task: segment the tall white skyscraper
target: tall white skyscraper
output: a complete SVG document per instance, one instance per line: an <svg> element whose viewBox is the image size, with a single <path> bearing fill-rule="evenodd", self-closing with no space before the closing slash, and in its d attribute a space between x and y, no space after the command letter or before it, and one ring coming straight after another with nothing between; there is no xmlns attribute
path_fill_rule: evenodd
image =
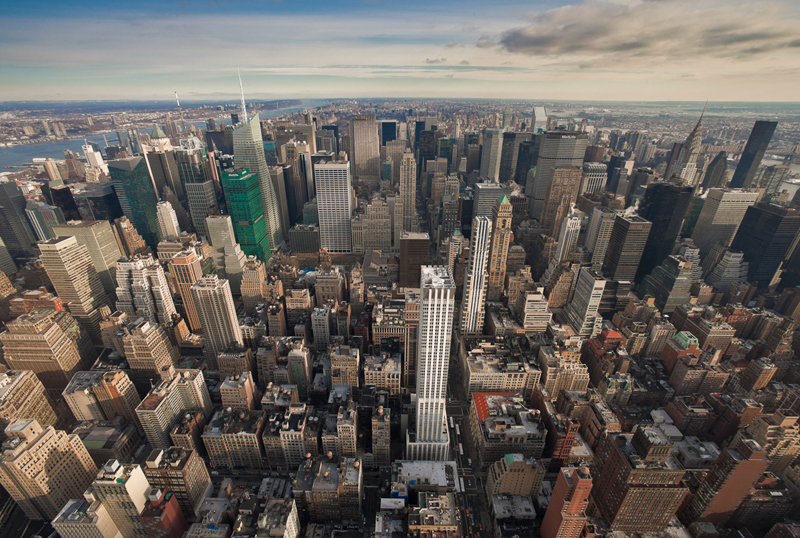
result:
<svg viewBox="0 0 800 538"><path fill-rule="evenodd" d="M319 219L320 239L320 246L331 252L350 252L352 248L351 223L352 203L352 192L349 162L319 162L314 168Z"/></svg>
<svg viewBox="0 0 800 538"><path fill-rule="evenodd" d="M220 278L228 279L230 284L232 293L238 295L240 291L242 275L246 261L246 256L237 242L232 222L230 215L216 215L205 218L205 225L211 245L217 273Z"/></svg>
<svg viewBox="0 0 800 538"><path fill-rule="evenodd" d="M704 258L718 241L726 247L730 245L743 219L748 207L755 204L759 195L757 191L749 191L722 189L710 189L707 195L692 236L695 245L700 248L700 257Z"/></svg>
<svg viewBox="0 0 800 538"><path fill-rule="evenodd" d="M503 132L498 129L486 129L484 132L484 137L480 168L480 177L495 182L499 182L499 176L503 139Z"/></svg>
<svg viewBox="0 0 800 538"><path fill-rule="evenodd" d="M416 226L418 226L418 219L416 207L417 165L412 153L403 153L399 166L400 172L400 193L403 204L403 218L402 229L405 231L416 231Z"/></svg>
<svg viewBox="0 0 800 538"><path fill-rule="evenodd" d="M211 370L217 370L217 358L218 354L225 351L232 345L243 346L243 338L236 314L236 311L231 292L229 282L214 275L207 275L191 286L191 292L202 328L204 341L207 348L206 356Z"/></svg>
<svg viewBox="0 0 800 538"><path fill-rule="evenodd" d="M132 258L123 257L117 262L116 273L116 278L118 285L116 292L117 297L116 308L128 315L131 320L142 317L151 322L165 326L172 321L172 316L177 314L171 291L163 269L156 258L151 255L147 257L136 256Z"/></svg>
<svg viewBox="0 0 800 538"><path fill-rule="evenodd" d="M257 113L251 119L244 118L234 127L233 138L234 156L237 168L247 168L250 172L258 175L266 223L270 244L270 249L273 253L279 249L284 240L284 231L281 224L281 215L277 197L274 189L265 156L260 124L260 117Z"/></svg>
<svg viewBox="0 0 800 538"><path fill-rule="evenodd" d="M87 144L82 146L83 151L88 163L91 167L98 168L105 174L108 175L109 171L107 166L102 157L102 153L95 151L93 145Z"/></svg>
<svg viewBox="0 0 800 538"><path fill-rule="evenodd" d="M591 163L583 163L582 168L582 176L580 189L579 193L596 193L602 191L606 185L608 173L608 167L606 163L589 162Z"/></svg>
<svg viewBox="0 0 800 538"><path fill-rule="evenodd" d="M445 408L453 322L455 291L455 284L448 266L422 266L421 271L419 319L416 373L416 393L417 397L416 418L416 432L408 432L406 459L444 461L448 456L449 440Z"/></svg>
<svg viewBox="0 0 800 538"><path fill-rule="evenodd" d="M558 239L558 243L554 259L558 264L566 259L571 249L573 249L577 243L580 232L581 224L581 217L573 214L564 218L561 225Z"/></svg>
<svg viewBox="0 0 800 538"><path fill-rule="evenodd" d="M166 201L159 201L156 206L156 211L160 235L162 240L177 240L181 233L176 214L170 202Z"/></svg>
<svg viewBox="0 0 800 538"><path fill-rule="evenodd" d="M535 106L532 111L531 126L531 132L535 133L540 133L545 131L547 127L547 116L545 108L541 106Z"/></svg>
<svg viewBox="0 0 800 538"><path fill-rule="evenodd" d="M578 278L573 300L562 313L562 322L569 323L578 334L585 337L594 336L595 328L598 324L598 310L602 297L606 281L599 275L581 268Z"/></svg>
<svg viewBox="0 0 800 538"><path fill-rule="evenodd" d="M377 124L374 114L363 114L351 118L349 123L350 143L350 159L353 163L353 174L358 180L371 179L377 180L380 176L380 143Z"/></svg>
<svg viewBox="0 0 800 538"><path fill-rule="evenodd" d="M466 275L464 281L460 316L459 331L462 336L474 336L483 334L486 292L488 283L488 273L487 269L492 228L492 223L490 217L478 216L473 219L472 236L472 245Z"/></svg>

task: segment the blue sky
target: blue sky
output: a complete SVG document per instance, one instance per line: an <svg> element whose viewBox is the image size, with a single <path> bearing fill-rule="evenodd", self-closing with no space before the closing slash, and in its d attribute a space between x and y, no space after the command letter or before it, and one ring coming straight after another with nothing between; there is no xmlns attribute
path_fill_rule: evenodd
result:
<svg viewBox="0 0 800 538"><path fill-rule="evenodd" d="M0 40L0 99L165 99L176 89L184 100L234 97L238 89L235 67L240 66L248 98L327 97L428 97L534 99L736 100L797 101L800 73L800 2L787 0L545 0L526 2L357 0L292 2L288 0L143 0L129 3L91 1L70 3L38 0L5 4Z"/></svg>

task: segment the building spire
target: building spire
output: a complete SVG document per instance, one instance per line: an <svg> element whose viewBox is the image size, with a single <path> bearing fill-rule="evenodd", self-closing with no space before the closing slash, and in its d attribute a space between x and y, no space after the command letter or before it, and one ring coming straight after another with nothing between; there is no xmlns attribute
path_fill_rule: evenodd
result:
<svg viewBox="0 0 800 538"><path fill-rule="evenodd" d="M177 91L175 89L175 95L176 101L179 111L180 118L183 131L186 132L186 128L184 119L178 97Z"/></svg>
<svg viewBox="0 0 800 538"><path fill-rule="evenodd" d="M243 119L242 121L246 123L247 121L247 115L244 95L242 83L241 78L240 69L237 67L238 76L239 80L241 96L241 102Z"/></svg>

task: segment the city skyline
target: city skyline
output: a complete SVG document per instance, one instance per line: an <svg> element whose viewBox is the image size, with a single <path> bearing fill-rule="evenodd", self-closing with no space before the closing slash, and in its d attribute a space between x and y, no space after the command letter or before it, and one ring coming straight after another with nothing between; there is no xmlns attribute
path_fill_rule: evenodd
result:
<svg viewBox="0 0 800 538"><path fill-rule="evenodd" d="M4 75L0 92L8 100L138 99L162 98L176 89L183 99L229 98L237 94L234 69L240 65L246 92L249 98L309 97L411 97L579 99L587 95L586 83L596 99L692 100L708 97L715 100L788 101L796 98L790 89L799 69L790 67L800 53L799 8L787 0L762 1L757 12L745 2L608 0L512 2L500 8L479 2L399 5L380 2L310 3L302 13L281 2L239 2L141 2L129 8L84 1L65 14L48 0L10 6L4 14L9 22L0 52ZM760 84L767 73L772 83ZM424 13L422 21L410 14Z"/></svg>

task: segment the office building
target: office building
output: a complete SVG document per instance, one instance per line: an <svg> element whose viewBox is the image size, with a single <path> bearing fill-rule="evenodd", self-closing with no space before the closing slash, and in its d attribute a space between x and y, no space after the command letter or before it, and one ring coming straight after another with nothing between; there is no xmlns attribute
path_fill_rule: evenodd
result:
<svg viewBox="0 0 800 538"><path fill-rule="evenodd" d="M268 238L269 248L273 253L279 249L284 240L284 232L282 228L277 196L274 189L264 153L263 140L261 134L260 116L256 114L250 119L245 118L234 127L233 136L234 154L237 168L247 169L248 173L255 174L259 181L263 212ZM258 253L245 250L246 254L258 255ZM244 244L243 240L239 237L239 243ZM244 195L249 200L251 194ZM256 243L262 245L261 241ZM228 197L226 192L226 201Z"/></svg>
<svg viewBox="0 0 800 538"><path fill-rule="evenodd" d="M491 182L499 182L499 177L504 134L501 129L486 129L484 132L484 137L481 155L480 177Z"/></svg>
<svg viewBox="0 0 800 538"><path fill-rule="evenodd" d="M180 138L180 147L175 148L174 156L178 171L180 181L184 188L192 224L199 238L206 235L205 222L206 217L219 212L214 184L215 173L212 169L203 143L195 136Z"/></svg>
<svg viewBox="0 0 800 538"><path fill-rule="evenodd" d="M675 177L680 178L687 185L694 186L698 184L697 163L697 159L699 155L702 142L702 134L701 130L703 114L702 112L700 117L694 128L687 137L683 143L675 144L665 174L665 178L670 181Z"/></svg>
<svg viewBox="0 0 800 538"><path fill-rule="evenodd" d="M82 499L73 499L67 502L51 524L61 538L114 538L119 535L119 531L103 505L97 501L90 501Z"/></svg>
<svg viewBox="0 0 800 538"><path fill-rule="evenodd" d="M607 252L608 246L616 219L616 211L606 207L597 207L593 209L585 235L584 245L591 254L592 269L595 270L602 268Z"/></svg>
<svg viewBox="0 0 800 538"><path fill-rule="evenodd" d="M34 257L35 252L33 246L36 241L36 235L31 227L25 212L27 202L16 182L4 177L0 179L0 238L11 257L25 259Z"/></svg>
<svg viewBox="0 0 800 538"><path fill-rule="evenodd" d="M490 466L486 482L486 493L492 495L538 495L541 488L546 469L542 462L532 458L526 458L520 453L508 453Z"/></svg>
<svg viewBox="0 0 800 538"><path fill-rule="evenodd" d="M55 518L69 500L81 497L84 489L91 483L96 467L85 447L77 435L69 435L50 426L43 428L34 419L19 419L11 422L5 429L6 440L3 444L0 459L0 483L30 519L49 521Z"/></svg>
<svg viewBox="0 0 800 538"><path fill-rule="evenodd" d="M104 290L109 297L115 296L117 261L122 254L109 222L100 220L90 221L71 221L53 227L53 232L56 237L74 236L79 245L86 245L93 264L102 284Z"/></svg>
<svg viewBox="0 0 800 538"><path fill-rule="evenodd" d="M155 210L159 197L148 171L147 163L143 157L129 157L129 158L110 160L108 165L112 181L124 215L129 219L147 245L154 250L161 239Z"/></svg>
<svg viewBox="0 0 800 538"><path fill-rule="evenodd" d="M400 224L402 231L406 231L413 232L418 230L419 220L416 207L417 193L417 165L416 161L411 153L404 153L399 163L399 177L400 199L402 202L402 222ZM398 226L397 222L394 226Z"/></svg>
<svg viewBox="0 0 800 538"><path fill-rule="evenodd" d="M611 530L650 532L663 532L685 498L688 489L681 483L685 470L671 455L674 444L659 428L651 426L639 427L633 434L611 434L604 439L597 450L592 470L594 482L591 494L598 513L606 522Z"/></svg>
<svg viewBox="0 0 800 538"><path fill-rule="evenodd" d="M608 243L607 250L603 266L603 270L612 280L628 282L632 281L642 260L642 256L652 227L652 223L638 215L617 214L614 223Z"/></svg>
<svg viewBox="0 0 800 538"><path fill-rule="evenodd" d="M486 468L509 453L516 451L522 454L524 458L540 458L544 452L547 429L541 420L541 412L527 407L520 393L473 393L470 404L469 419L471 434L482 468Z"/></svg>
<svg viewBox="0 0 800 538"><path fill-rule="evenodd" d="M212 371L217 369L216 358L218 354L225 351L232 345L243 346L244 343L228 281L219 279L216 275L210 275L202 278L191 286L191 292L203 332L209 367Z"/></svg>
<svg viewBox="0 0 800 538"><path fill-rule="evenodd" d="M579 192L580 194L591 193L597 193L603 191L605 187L608 175L608 168L605 163L593 162L585 162L582 166L582 174Z"/></svg>
<svg viewBox="0 0 800 538"><path fill-rule="evenodd" d="M208 231L208 237L212 246L212 254L214 258L217 275L221 278L226 278L231 284L232 293L239 296L246 256L241 247L236 241L231 215L211 216L206 218L206 227Z"/></svg>
<svg viewBox="0 0 800 538"><path fill-rule="evenodd" d="M205 429L202 438L208 454L210 467L220 469L245 469L251 472L260 470L264 467L262 435L267 421L267 415L262 411L225 408L216 412Z"/></svg>
<svg viewBox="0 0 800 538"><path fill-rule="evenodd" d="M314 173L315 177L319 218L320 244L322 248L326 248L329 252L336 253L350 252L352 248L351 223L352 207L352 192L349 162L333 162L323 161L316 164Z"/></svg>
<svg viewBox="0 0 800 538"><path fill-rule="evenodd" d="M763 447L752 439L742 439L735 445L723 450L706 474L697 491L692 497L688 505L678 515L687 526L695 522L710 523L722 527L727 523L739 505L767 467L769 459Z"/></svg>
<svg viewBox="0 0 800 538"><path fill-rule="evenodd" d="M705 258L713 246L719 243L726 247L730 245L748 208L756 203L759 195L756 191L746 191L722 189L709 189L692 235L692 239L695 245L700 248L700 257Z"/></svg>
<svg viewBox="0 0 800 538"><path fill-rule="evenodd" d="M370 201L365 208L364 213L363 225L366 232L363 236L364 251L378 250L385 252L391 252L392 248L392 228L391 223L392 217L389 206L385 200L377 198Z"/></svg>
<svg viewBox="0 0 800 538"><path fill-rule="evenodd" d="M123 538L142 538L149 536L140 517L145 508L151 488L139 464L124 465L116 460L109 460L102 468L98 470L91 489L91 494L94 499L101 502L119 530Z"/></svg>
<svg viewBox="0 0 800 538"><path fill-rule="evenodd" d="M147 254L153 251L144 241L127 217L123 216L114 220L114 232L123 255L131 257L140 254Z"/></svg>
<svg viewBox="0 0 800 538"><path fill-rule="evenodd" d="M443 461L447 457L449 444L445 408L455 296L455 284L448 268L443 266L423 266L421 272L418 347L416 357L416 392L417 396L416 431L407 435L407 458L414 459Z"/></svg>
<svg viewBox="0 0 800 538"><path fill-rule="evenodd" d="M136 321L128 324L122 328L122 339L126 359L131 370L138 371L152 379L158 379L165 376L169 378L172 374L172 370L179 358L178 350L171 342L167 333L163 327L140 318Z"/></svg>
<svg viewBox="0 0 800 538"><path fill-rule="evenodd" d="M578 468L563 468L559 471L550 501L547 508L542 525L541 533L542 538L578 538L583 535L587 519L586 510L592 487L592 478L588 467L580 467Z"/></svg>
<svg viewBox="0 0 800 538"><path fill-rule="evenodd" d="M63 224L65 220L62 210L58 207L52 206L40 201L32 200L28 200L26 204L25 212L37 238L41 241L54 237L52 229L55 225Z"/></svg>
<svg viewBox="0 0 800 538"><path fill-rule="evenodd" d="M503 195L498 198L492 211L491 241L489 250L488 269L488 285L486 297L487 301L498 301L502 297L505 283L507 258L510 245L513 239L513 233L511 229L513 209L507 196Z"/></svg>
<svg viewBox="0 0 800 538"><path fill-rule="evenodd" d="M770 285L794 241L800 227L800 216L796 209L789 209L773 204L762 202L756 205L748 207L741 224L731 244L731 249L743 253L745 261L749 262L748 281L759 287L766 287Z"/></svg>
<svg viewBox="0 0 800 538"><path fill-rule="evenodd" d="M349 160L354 164L352 172L355 179L360 180L372 180L377 181L380 176L380 143L377 124L374 114L363 114L352 117L349 122L350 146Z"/></svg>
<svg viewBox="0 0 800 538"><path fill-rule="evenodd" d="M761 120L756 121L743 151L742 155L730 181L731 188L746 188L750 187L754 177L761 163L761 161L768 147L778 122Z"/></svg>
<svg viewBox="0 0 800 538"><path fill-rule="evenodd" d="M488 284L488 269L490 242L492 235L492 221L487 217L474 217L472 227L472 245L463 287L459 326L459 334L463 336L474 336L483 334L486 296Z"/></svg>
<svg viewBox="0 0 800 538"><path fill-rule="evenodd" d="M151 452L147 459L143 470L148 482L152 488L170 492L176 497L181 510L186 519L194 520L211 485L211 480L203 458L194 450L174 446L166 449L156 449Z"/></svg>
<svg viewBox="0 0 800 538"><path fill-rule="evenodd" d="M116 309L125 313L131 320L141 317L150 322L166 326L170 323L177 312L173 301L172 294L163 269L156 259L151 255L144 257L137 255L131 258L123 257L117 261L115 274L117 283L116 294L117 298Z"/></svg>
<svg viewBox="0 0 800 538"><path fill-rule="evenodd" d="M203 277L203 275L200 259L194 249L187 249L179 252L172 257L169 263L169 270L171 276L177 284L179 294L183 304L184 313L190 329L194 332L198 332L202 330L200 319L194 297L191 291L191 287Z"/></svg>
<svg viewBox="0 0 800 538"><path fill-rule="evenodd" d="M58 418L53 407L53 402L39 378L30 370L10 370L0 374L0 428L4 429L14 420L18 418L24 418L36 420L41 427L57 426Z"/></svg>
<svg viewBox="0 0 800 538"><path fill-rule="evenodd" d="M8 324L8 330L0 335L0 342L2 342L5 362L11 370L30 370L34 372L52 397L59 398L76 372L89 369L95 357L91 341L71 316L65 312L37 310L28 314L24 314Z"/></svg>
<svg viewBox="0 0 800 538"><path fill-rule="evenodd" d="M560 227L562 221L570 212L572 206L578 198L581 176L581 168L576 166L556 166L550 175L550 184L546 196L543 209L540 217L541 225L547 231L549 236L555 236Z"/></svg>
<svg viewBox="0 0 800 538"><path fill-rule="evenodd" d="M655 305L662 314L671 315L677 306L690 303L690 291L692 280L692 263L680 256L668 256L663 263L655 268L652 273L645 277L638 291L642 297L649 295L655 299Z"/></svg>
<svg viewBox="0 0 800 538"><path fill-rule="evenodd" d="M271 250L275 250L270 243L270 235L268 225L268 219L265 214L260 179L257 173L252 173L247 169L241 169L237 171L222 173L222 184L230 220L235 232L235 238L227 238L225 242L233 244L237 241L246 255L253 255L265 262L269 260ZM207 232L210 236L213 231L208 229L208 225L215 224L226 225L220 221L223 217L210 216L205 219ZM218 230L216 236L221 237Z"/></svg>
<svg viewBox="0 0 800 538"><path fill-rule="evenodd" d="M532 181L527 181L525 193L530 199L529 206L529 213L532 218L541 219L543 214L550 189L555 169L560 166L579 167L578 178L579 183L586 148L588 141L588 134L579 132L571 132L551 131L543 134L536 164L535 174ZM576 190L580 187L576 185Z"/></svg>
<svg viewBox="0 0 800 538"><path fill-rule="evenodd" d="M677 240L693 194L694 188L687 184L671 182L654 182L647 187L638 212L640 217L652 223L652 227L643 252L635 278L635 282L641 282L646 274L650 274L655 267L663 262L664 258L671 254Z"/></svg>
<svg viewBox="0 0 800 538"><path fill-rule="evenodd" d="M563 321L570 324L580 336L592 336L595 332L595 327L599 319L598 311L605 287L607 281L599 275L581 268L578 277L573 300L568 305L562 314Z"/></svg>
<svg viewBox="0 0 800 538"><path fill-rule="evenodd" d="M180 236L181 232L176 213L169 201L159 201L156 206L156 212L160 238L162 240L169 240L176 241Z"/></svg>
<svg viewBox="0 0 800 538"><path fill-rule="evenodd" d="M400 238L400 248L399 287L404 288L416 288L420 287L420 273L421 267L427 264L430 258L430 239L428 233L412 232L404 231Z"/></svg>
<svg viewBox="0 0 800 538"><path fill-rule="evenodd" d="M246 371L242 373L226 376L220 386L220 396L223 407L231 407L239 409L256 409L260 399L260 395L257 390L253 381L253 375L252 371Z"/></svg>
<svg viewBox="0 0 800 538"><path fill-rule="evenodd" d="M110 304L92 260L87 247L78 243L75 237L58 237L39 244L41 255L40 259L59 297L67 307L70 313L89 335L93 342L100 344L99 324L100 318L99 308Z"/></svg>

